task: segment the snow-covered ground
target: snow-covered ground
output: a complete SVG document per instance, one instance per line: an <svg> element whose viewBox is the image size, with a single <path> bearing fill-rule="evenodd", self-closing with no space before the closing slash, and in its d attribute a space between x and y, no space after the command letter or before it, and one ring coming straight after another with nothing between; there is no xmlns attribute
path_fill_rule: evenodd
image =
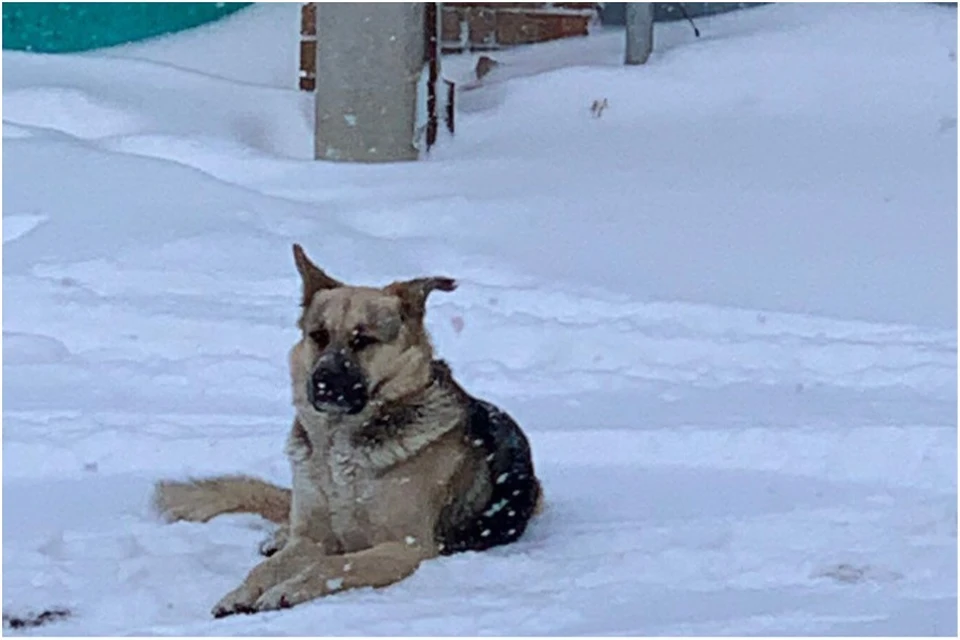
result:
<svg viewBox="0 0 960 640"><path fill-rule="evenodd" d="M481 88L461 94L458 132L423 162L389 166L347 166L312 162L311 97L296 90L297 5L258 6L192 32L99 53L56 57L3 53L3 613L15 616L63 606L73 617L27 633L74 634L941 634L957 632L957 23L955 10L927 5L776 5L699 21L700 41L683 22L657 26L658 50L645 68L621 67L622 31L494 55L502 62ZM209 608L253 566L266 525L252 516L222 517L209 524L160 524L145 507L151 483L158 478L240 471L288 483L282 445L291 417L285 355L295 338L298 284L289 251L297 241L331 274L361 284L434 273L458 277L459 291L434 297L428 318L436 345L468 389L509 409L530 434L549 509L514 546L427 562L412 578L385 590L348 592L278 613L213 620ZM449 58L447 73L466 79L474 55ZM593 119L590 104L606 97L610 107Z"/></svg>

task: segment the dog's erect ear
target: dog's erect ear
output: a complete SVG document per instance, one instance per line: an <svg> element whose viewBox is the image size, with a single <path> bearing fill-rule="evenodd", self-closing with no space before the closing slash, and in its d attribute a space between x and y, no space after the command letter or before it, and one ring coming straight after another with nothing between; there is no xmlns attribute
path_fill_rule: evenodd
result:
<svg viewBox="0 0 960 640"><path fill-rule="evenodd" d="M455 280L445 277L428 277L426 278L418 278L407 281L396 282L386 287L385 291L400 298L402 305L403 313L413 317L422 317L425 312L426 299L433 290L452 291L458 286Z"/></svg>
<svg viewBox="0 0 960 640"><path fill-rule="evenodd" d="M300 274L303 285L303 297L301 305L305 307L308 306L314 295L321 290L337 288L345 285L329 276L309 259L300 244L293 244L293 252L297 269Z"/></svg>

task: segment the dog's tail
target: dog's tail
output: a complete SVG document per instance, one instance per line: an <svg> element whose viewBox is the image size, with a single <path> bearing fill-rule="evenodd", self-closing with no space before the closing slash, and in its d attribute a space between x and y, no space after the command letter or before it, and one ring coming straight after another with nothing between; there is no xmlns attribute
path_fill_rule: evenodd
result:
<svg viewBox="0 0 960 640"><path fill-rule="evenodd" d="M185 481L162 481L156 484L153 499L153 507L169 522L181 520L193 522L205 522L218 515L232 513L253 513L279 524L288 522L291 503L291 491L252 477L236 475Z"/></svg>

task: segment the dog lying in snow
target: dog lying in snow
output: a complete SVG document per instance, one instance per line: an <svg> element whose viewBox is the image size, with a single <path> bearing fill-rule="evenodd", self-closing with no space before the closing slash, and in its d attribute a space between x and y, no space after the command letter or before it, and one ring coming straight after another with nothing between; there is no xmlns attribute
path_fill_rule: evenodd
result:
<svg viewBox="0 0 960 640"><path fill-rule="evenodd" d="M203 522L223 513L256 513L281 525L260 551L268 557L252 570L240 586L223 597L212 612L215 617L285 608L344 589L387 586L412 574L423 560L467 550L482 550L518 540L542 502L541 486L535 475L528 441L516 423L497 407L469 395L454 380L447 364L435 358L423 319L430 292L454 290L455 281L441 277L420 278L379 288L344 285L313 264L298 244L292 247L302 282L301 338L292 348L289 359L296 416L285 448L294 473L291 491L244 475L181 482L160 481L154 494L155 505L167 519Z"/></svg>

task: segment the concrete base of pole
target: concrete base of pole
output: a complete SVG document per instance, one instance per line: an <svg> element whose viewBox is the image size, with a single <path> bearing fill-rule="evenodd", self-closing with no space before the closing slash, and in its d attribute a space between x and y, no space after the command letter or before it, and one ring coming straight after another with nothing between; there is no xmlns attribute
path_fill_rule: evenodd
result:
<svg viewBox="0 0 960 640"><path fill-rule="evenodd" d="M387 162L419 159L414 140L422 106L418 104L418 85L424 68L425 44L424 3L317 3L316 125L315 144L315 159L354 162Z"/></svg>
<svg viewBox="0 0 960 640"><path fill-rule="evenodd" d="M653 49L654 3L626 3L626 44L625 65L637 65L646 63Z"/></svg>

